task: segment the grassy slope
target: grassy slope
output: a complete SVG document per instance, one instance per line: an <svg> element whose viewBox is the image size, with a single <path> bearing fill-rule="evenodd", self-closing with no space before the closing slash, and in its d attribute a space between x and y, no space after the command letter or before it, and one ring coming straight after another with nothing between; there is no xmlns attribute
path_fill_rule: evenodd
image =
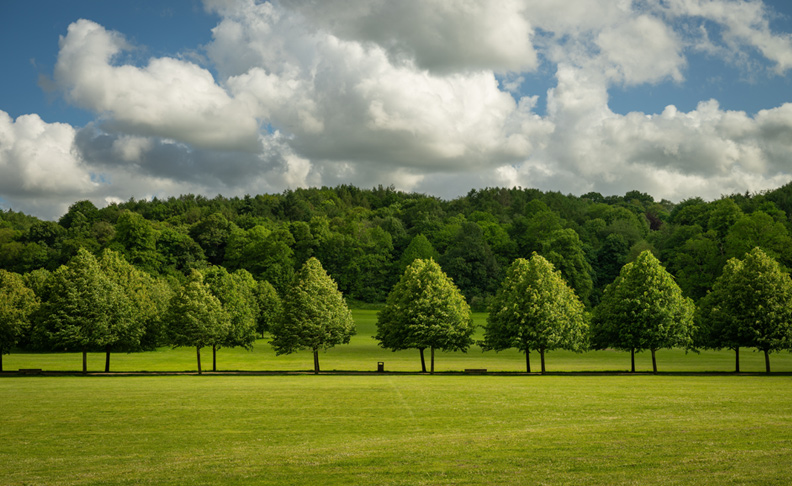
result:
<svg viewBox="0 0 792 486"><path fill-rule="evenodd" d="M353 337L350 344L339 346L320 354L320 363L323 370L346 370L375 371L379 361L385 362L385 371L420 371L420 362L417 350L393 352L379 348L371 336L375 333L376 311L356 309L353 313L358 327L358 334ZM267 339L259 339L251 352L241 349L223 349L218 352L218 370L312 370L312 357L308 351L276 357ZM189 348L173 349L163 348L153 352L126 354L114 354L111 359L111 371L196 371L195 349ZM467 353L437 353L435 368L439 371L460 371L466 368L486 368L492 371L525 371L524 356L515 350L482 353L476 345ZM547 371L624 371L629 369L629 353L607 351L580 353L557 351L547 353ZM680 350L662 350L658 352L659 371L731 371L735 368L733 352L718 352L686 353ZM4 370L16 370L22 368L41 368L47 370L80 370L82 357L79 353L8 354L4 358ZM744 349L741 354L741 369L746 372L764 372L763 354ZM772 371L792 372L792 354L784 352L771 355ZM104 369L104 353L90 353L89 358L89 370L100 371ZM636 365L639 371L651 370L651 357L647 352L637 354ZM211 349L202 349L202 362L205 370L211 369ZM539 353L532 353L532 368L535 372L539 369ZM484 325L486 314L477 314L473 317L479 325ZM478 338L482 338L480 328Z"/></svg>
<svg viewBox="0 0 792 486"><path fill-rule="evenodd" d="M0 379L3 412L0 430L0 484L72 485L77 484L522 484L790 484L792 452L792 379L787 377L741 376L308 376L38 377Z"/></svg>

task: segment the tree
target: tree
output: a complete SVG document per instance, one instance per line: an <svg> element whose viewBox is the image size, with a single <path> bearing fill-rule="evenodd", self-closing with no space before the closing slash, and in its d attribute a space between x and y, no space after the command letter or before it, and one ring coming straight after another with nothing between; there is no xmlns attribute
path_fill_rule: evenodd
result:
<svg viewBox="0 0 792 486"><path fill-rule="evenodd" d="M573 229L555 230L543 243L542 254L561 274L566 283L572 288L583 303L589 306L589 297L593 288L593 284L591 275L592 269L586 257L583 245L577 233Z"/></svg>
<svg viewBox="0 0 792 486"><path fill-rule="evenodd" d="M213 213L199 222L190 229L189 234L194 241L200 245L208 261L212 264L219 265L223 262L226 246L231 235L236 226L230 222L220 213Z"/></svg>
<svg viewBox="0 0 792 486"><path fill-rule="evenodd" d="M312 349L314 360L314 372L318 374L320 370L318 354L319 349L325 350L340 344L347 344L356 331L352 316L336 284L323 269L319 260L311 256L296 274L293 281L283 299L283 311L281 319L270 325L271 343L277 355L289 354L302 349Z"/></svg>
<svg viewBox="0 0 792 486"><path fill-rule="evenodd" d="M770 372L769 353L790 347L792 340L792 281L775 260L760 249L756 247L741 260L733 258L728 261L721 276L716 280L711 292L702 300L698 314L700 329L698 333L700 343L705 347L716 349L727 348L735 351L735 372L740 372L739 357L739 347L754 347L763 352L765 357L766 372Z"/></svg>
<svg viewBox="0 0 792 486"><path fill-rule="evenodd" d="M395 351L405 349L418 349L421 356L422 371L426 372L424 349L429 348L431 352L431 372L434 373L434 352L436 348L445 351L466 351L473 342L472 335L475 329L469 307L460 291L432 259L426 260L418 259L411 264L388 296L385 306L378 316L376 339L380 341L380 346Z"/></svg>
<svg viewBox="0 0 792 486"><path fill-rule="evenodd" d="M756 247L760 247L769 255L785 264L792 264L792 260L787 260L788 250L792 245L792 241L784 224L776 221L769 215L761 211L757 211L749 215L744 215L731 227L725 241L725 251L727 257L740 257Z"/></svg>
<svg viewBox="0 0 792 486"><path fill-rule="evenodd" d="M206 269L203 273L205 282L214 296L218 299L231 321L226 334L218 334L216 340L211 342L213 355L213 366L212 371L217 371L216 360L217 349L223 347L243 347L250 350L255 340L257 306L252 289L255 285L255 281L248 271L241 269L230 275L224 267L214 266Z"/></svg>
<svg viewBox="0 0 792 486"><path fill-rule="evenodd" d="M125 210L120 215L116 224L113 247L118 249L125 257L127 261L150 272L155 272L159 267L161 256L157 251L156 246L157 237L151 224L138 213Z"/></svg>
<svg viewBox="0 0 792 486"><path fill-rule="evenodd" d="M118 284L106 275L93 255L84 249L80 249L67 265L61 267L53 273L46 292L47 296L36 314L36 328L37 340L53 347L66 350L75 348L81 351L83 356L82 371L87 373L87 351L95 349L104 349L124 339L139 339L139 334L135 328L130 301Z"/></svg>
<svg viewBox="0 0 792 486"><path fill-rule="evenodd" d="M481 227L476 222L463 222L447 249L440 259L440 263L447 273L462 291L468 301L472 301L474 297L480 299L494 291L501 271L489 245L486 241Z"/></svg>
<svg viewBox="0 0 792 486"><path fill-rule="evenodd" d="M120 287L131 303L132 323L118 335L116 341L106 346L106 364L105 371L109 373L110 351L124 351L129 352L155 348L164 342L164 317L173 294L172 290L167 283L143 271L139 270L123 258L119 253L106 249L99 258L99 263L104 273L115 283Z"/></svg>
<svg viewBox="0 0 792 486"><path fill-rule="evenodd" d="M545 350L565 349L578 351L584 349L588 330L583 304L552 264L543 257L534 253L530 260L517 259L508 270L506 277L490 306L482 348L499 351L514 347L526 354L526 371L531 372L529 350L539 350L541 358L541 372L545 374Z"/></svg>
<svg viewBox="0 0 792 486"><path fill-rule="evenodd" d="M413 238L403 252L398 262L399 275L403 274L407 267L416 259L438 259L439 255L430 242L422 233Z"/></svg>
<svg viewBox="0 0 792 486"><path fill-rule="evenodd" d="M281 299L272 285L266 281L259 281L256 286L254 293L258 306L259 311L256 317L256 330L263 338L265 332L268 332L273 323L280 319L282 311L282 306Z"/></svg>
<svg viewBox="0 0 792 486"><path fill-rule="evenodd" d="M692 343L693 316L694 308L692 300L683 296L681 290L672 277L649 251L643 251L633 263L626 264L614 282L607 287L600 303L594 310L591 328L591 346L596 349L613 348L631 351L631 371L635 372L634 355L635 351L650 350L652 355L653 372L657 372L655 353L657 349L678 346L689 347Z"/></svg>
<svg viewBox="0 0 792 486"><path fill-rule="evenodd" d="M221 303L211 292L209 288L204 282L200 272L193 270L185 283L176 295L172 298L166 319L170 344L175 347L184 346L196 346L198 374L202 374L200 348L214 344L230 331L231 320Z"/></svg>
<svg viewBox="0 0 792 486"><path fill-rule="evenodd" d="M37 308L39 304L34 292L25 285L22 276L0 269L0 371L3 371L2 354L9 354L12 349L26 333L30 325L29 317Z"/></svg>

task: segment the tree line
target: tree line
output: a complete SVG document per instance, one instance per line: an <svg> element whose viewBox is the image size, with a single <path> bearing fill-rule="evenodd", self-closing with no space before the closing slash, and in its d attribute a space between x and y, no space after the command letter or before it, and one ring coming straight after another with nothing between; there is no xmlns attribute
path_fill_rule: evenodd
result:
<svg viewBox="0 0 792 486"><path fill-rule="evenodd" d="M0 268L19 276L48 313L57 304L47 304L51 278L70 280L61 271L84 251L99 261L116 259L130 266L122 279L107 261L104 272L121 288L123 278L137 281L124 291L126 300L147 298L125 306L149 312L132 320L146 322L139 346L146 350L166 342L164 323L154 324L153 314L169 307L171 297L199 274L224 306L240 306L238 294L268 295L283 299L296 275L309 260L315 257L349 303L384 303L414 260L433 260L452 281L472 310L488 310L499 301L498 292L511 275L513 262L539 255L554 267L582 304L592 328L608 294L607 287L618 280L621 269L647 251L660 261L685 298L724 317L727 313L713 304L711 295L729 293L717 280L736 271L730 261L758 247L784 271L792 264L789 211L792 207L792 184L775 190L757 194L733 194L708 203L697 197L673 204L633 190L620 197L590 193L579 196L521 188L476 190L451 201L379 187L369 190L348 186L301 189L277 194L209 199L194 195L111 204L100 209L89 201L78 201L57 221L45 221L14 211L0 211ZM34 349L50 346L40 335L26 335L17 346ZM117 331L111 349L127 349L128 332ZM256 327L260 333L271 318L258 317ZM739 351L739 347L724 341L723 346ZM641 344L623 349L652 349ZM250 314L258 315L249 297ZM253 290L241 292L242 281Z"/></svg>
<svg viewBox="0 0 792 486"><path fill-rule="evenodd" d="M200 349L212 346L214 371L219 347L251 347L259 334L271 333L270 343L279 355L309 348L313 353L315 373L320 372L319 351L349 342L356 331L349 308L337 286L316 258L310 258L295 274L282 299L267 281L257 281L244 268L231 273L219 265L193 272L177 288L136 268L113 250L105 249L98 258L81 248L70 261L52 273L40 269L23 276L0 269L0 358L17 346L53 350L82 351L82 370L87 371L86 352L101 349L106 353L105 372L109 372L111 352L130 352L163 345L196 347L198 373L202 372ZM648 350L652 353L653 372L657 372L656 350L670 347L734 349L739 372L739 348L752 347L765 353L766 372L770 372L769 353L792 348L792 280L774 259L757 247L740 259L732 259L698 308L648 249L633 261L624 265L591 314L554 265L538 253L514 261L489 305L482 350L518 349L526 355L526 372L531 372L530 351L539 351L542 374L546 371L545 352L557 349L579 350L612 348L632 351L632 369L635 373L634 352ZM434 373L435 351L467 351L474 343L471 309L460 290L434 260L417 258L409 263L378 315L376 339L382 347L393 350L416 349L420 352L422 371L426 372L424 350L431 350L430 373Z"/></svg>
<svg viewBox="0 0 792 486"><path fill-rule="evenodd" d="M788 269L792 264L792 241L789 215L792 210L792 186L758 194L735 194L708 203L697 197L674 204L633 190L620 197L590 193L579 196L521 188L493 188L471 191L466 196L448 201L420 194L405 193L382 187L366 190L351 186L305 189L237 198L186 196L110 204L100 209L89 201L76 201L58 221L43 221L16 211L0 211L0 268L23 275L41 268L52 272L75 256L80 247L97 256L105 249L111 249L148 274L182 282L192 271L221 265L231 273L244 268L258 281L267 280L282 296L296 271L312 256L318 259L349 302L382 303L414 257L434 259L457 285L473 309L486 310L515 258L528 258L535 252L553 263L589 310L598 304L606 286L615 279L623 265L634 260L643 250L650 250L674 277L685 295L697 302L710 290L729 258L738 257L758 246Z"/></svg>

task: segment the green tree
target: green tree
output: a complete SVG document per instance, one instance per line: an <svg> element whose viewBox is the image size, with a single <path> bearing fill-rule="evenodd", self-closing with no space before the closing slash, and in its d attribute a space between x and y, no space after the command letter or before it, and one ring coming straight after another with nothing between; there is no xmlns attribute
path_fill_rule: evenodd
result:
<svg viewBox="0 0 792 486"><path fill-rule="evenodd" d="M634 355L635 351L651 350L653 371L657 372L655 353L657 349L679 346L690 347L692 340L694 306L692 300L683 296L681 290L672 277L649 251L643 251L634 262L626 264L615 281L607 287L600 303L594 310L591 328L591 346L596 349L613 348L631 351L631 371L635 372Z"/></svg>
<svg viewBox="0 0 792 486"><path fill-rule="evenodd" d="M461 293L435 261L418 259L409 266L389 295L385 306L378 316L376 338L382 347L395 351L405 349L419 349L422 369L426 373L424 349L431 349L431 372L434 373L434 352L436 348L445 351L466 351L473 342L472 335L475 329L469 307Z"/></svg>
<svg viewBox="0 0 792 486"><path fill-rule="evenodd" d="M282 318L271 325L270 330L272 337L271 343L277 355L289 354L302 349L312 349L314 361L314 372L318 374L320 370L318 354L319 350L325 350L340 344L347 344L356 331L352 316L336 284L323 269L318 259L311 257L295 275L294 279L283 299L283 309Z"/></svg>
<svg viewBox="0 0 792 486"><path fill-rule="evenodd" d="M787 265L792 264L792 260L788 260L789 250L792 245L792 241L784 224L776 221L769 215L761 211L757 211L749 215L744 215L731 227L725 241L725 252L727 257L735 257L739 258L756 247L762 248L769 255Z"/></svg>
<svg viewBox="0 0 792 486"><path fill-rule="evenodd" d="M80 249L67 265L61 267L52 274L46 298L36 314L36 327L37 341L53 347L66 350L77 349L81 351L83 356L82 370L87 373L87 351L95 349L104 349L124 339L139 340L140 336L132 317L132 305L120 286L105 274L95 257L85 249Z"/></svg>
<svg viewBox="0 0 792 486"><path fill-rule="evenodd" d="M559 349L580 351L585 347L588 330L583 304L564 280L560 273L545 258L534 253L530 260L518 259L511 265L499 290L491 303L482 348L499 351L514 347L526 354L526 371L531 372L529 350L538 350L541 357L541 372L545 374L545 351Z"/></svg>
<svg viewBox="0 0 792 486"><path fill-rule="evenodd" d="M230 275L225 268L218 266L213 266L204 270L203 274L205 283L213 294L219 301L231 321L226 334L218 334L215 341L211 342L212 348L212 371L217 371L216 357L217 349L224 347L243 347L250 350L255 340L256 321L255 317L258 311L252 288L255 286L255 281L248 271L242 269Z"/></svg>
<svg viewBox="0 0 792 486"><path fill-rule="evenodd" d="M157 272L162 257L157 253L156 243L157 239L155 231L149 222L140 214L126 210L120 214L115 227L115 234L112 246L122 253L127 261L136 266L151 272Z"/></svg>
<svg viewBox="0 0 792 486"><path fill-rule="evenodd" d="M698 313L699 330L697 334L699 343L705 347L716 349L727 348L735 351L735 372L740 372L739 357L739 347L754 347L763 352L765 357L766 372L770 372L769 353L790 347L792 340L792 281L775 260L760 249L756 248L744 256L743 260L733 258L728 261L721 276L716 280L712 290L702 301Z"/></svg>
<svg viewBox="0 0 792 486"><path fill-rule="evenodd" d="M175 347L186 346L196 346L198 374L202 373L200 349L203 347L210 346L217 342L231 330L231 319L221 303L212 293L208 286L204 283L202 274L194 269L185 283L172 299L166 318L168 325L168 335L170 344Z"/></svg>
<svg viewBox="0 0 792 486"><path fill-rule="evenodd" d="M268 281L258 281L254 293L258 306L259 312L256 317L256 330L264 338L264 333L268 332L272 324L280 319L282 311L282 303L280 298L273 286Z"/></svg>
<svg viewBox="0 0 792 486"><path fill-rule="evenodd" d="M542 255L561 273L563 278L584 304L589 305L589 297L593 289L592 268L588 261L581 241L577 233L573 229L555 230L543 243Z"/></svg>
<svg viewBox="0 0 792 486"><path fill-rule="evenodd" d="M99 263L103 271L112 281L118 285L130 301L132 305L132 324L120 334L115 342L107 346L106 353L106 365L105 372L109 372L110 351L123 351L130 352L145 349L151 350L164 343L164 318L173 294L172 290L166 282L143 271L139 270L127 261L118 253L106 248L99 259Z"/></svg>
<svg viewBox="0 0 792 486"><path fill-rule="evenodd" d="M432 259L437 260L439 255L430 242L423 234L419 234L413 238L403 252L398 263L398 267L399 275L403 274L407 267L412 264L415 259Z"/></svg>
<svg viewBox="0 0 792 486"><path fill-rule="evenodd" d="M486 241L481 227L476 222L463 222L447 249L440 259L440 265L461 290L470 303L474 297L479 300L495 291L500 274L500 269L496 259L489 245Z"/></svg>
<svg viewBox="0 0 792 486"><path fill-rule="evenodd" d="M190 229L189 234L194 241L200 245L207 259L211 264L216 265L222 264L225 253L226 246L231 235L236 225L230 222L220 213L213 213L196 224Z"/></svg>
<svg viewBox="0 0 792 486"><path fill-rule="evenodd" d="M30 324L30 316L38 307L39 303L34 292L25 285L24 280L20 275L0 269L0 371L3 371L2 355L10 353L12 349L28 331Z"/></svg>

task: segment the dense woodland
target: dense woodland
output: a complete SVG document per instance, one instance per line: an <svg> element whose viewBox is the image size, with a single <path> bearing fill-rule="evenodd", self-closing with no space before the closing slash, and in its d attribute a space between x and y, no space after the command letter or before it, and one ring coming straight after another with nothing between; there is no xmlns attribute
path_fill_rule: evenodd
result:
<svg viewBox="0 0 792 486"><path fill-rule="evenodd" d="M675 278L685 294L698 302L708 291L730 257L740 257L757 245L787 268L792 267L792 184L764 194L733 195L709 202L696 197L676 204L634 191L621 196L603 196L595 192L577 196L522 188L472 190L465 196L451 201L379 187L370 191L348 186L287 191L282 194L209 199L194 195L113 204L100 209L88 201L77 202L55 223L12 211L0 212L0 268L22 274L41 268L53 271L73 257L81 247L97 255L106 247L118 252L136 267L151 274L183 281L191 270L219 264L231 272L244 267L257 280L267 280L282 294L297 269L312 256L318 259L349 301L382 303L410 261L417 257L433 257L461 290L474 310L483 310L513 260L537 252L552 262L588 307L598 304L605 286L614 280L622 266L649 248Z"/></svg>
<svg viewBox="0 0 792 486"><path fill-rule="evenodd" d="M193 195L113 204L100 209L88 201L78 201L55 223L12 211L0 212L0 284L14 300L7 309L36 308L28 315L5 318L29 325L4 342L32 349L105 349L109 352L151 348L163 344L203 347L251 346L256 334L288 324L286 317L323 298L335 284L321 283L329 274L348 304L383 304L394 289L405 288L406 268L417 259L436 261L435 280L448 277L461 292L462 306L492 311L485 348L540 350L544 370L544 351L558 348L613 347L633 351L694 344L693 303L706 310L699 327L712 335L699 342L721 348L757 347L766 353L792 345L788 323L764 345L747 335L725 339L725 331L715 329L727 314L723 305L752 275L776 272L787 288L786 268L792 267L792 184L761 194L733 195L709 202L696 197L676 204L635 191L617 197L591 193L579 197L523 188L475 190L452 201L380 187L366 191L352 186L293 190L281 194L209 199ZM493 334L495 327L509 328L512 317L499 317L493 308L523 297L524 290L509 297L498 289L568 285L577 304L544 300L547 316L532 316L529 320L548 323L547 330L519 337ZM659 302L677 301L663 318L668 323L685 322L677 337L666 336L654 343L649 335L634 343L609 327L615 316L647 314L635 327L662 314L645 306L654 291ZM465 312L460 321L462 341L440 345L399 335L400 342L384 347L425 349L466 349L472 342ZM287 352L302 348L317 350L349 340L349 318L342 316L333 343L272 341ZM317 296L298 305L282 299L301 279ZM556 342L559 311L563 306L572 338ZM770 289L768 296L784 300L782 316L787 316L787 290ZM641 309L623 308L636 291ZM553 268L561 274L559 284L546 284ZM85 331L87 315L103 329ZM752 261L746 254L758 246L762 251ZM593 316L591 337L584 314ZM392 315L390 298L382 316ZM417 303L417 295L404 300ZM294 317L297 326L306 319Z"/></svg>

